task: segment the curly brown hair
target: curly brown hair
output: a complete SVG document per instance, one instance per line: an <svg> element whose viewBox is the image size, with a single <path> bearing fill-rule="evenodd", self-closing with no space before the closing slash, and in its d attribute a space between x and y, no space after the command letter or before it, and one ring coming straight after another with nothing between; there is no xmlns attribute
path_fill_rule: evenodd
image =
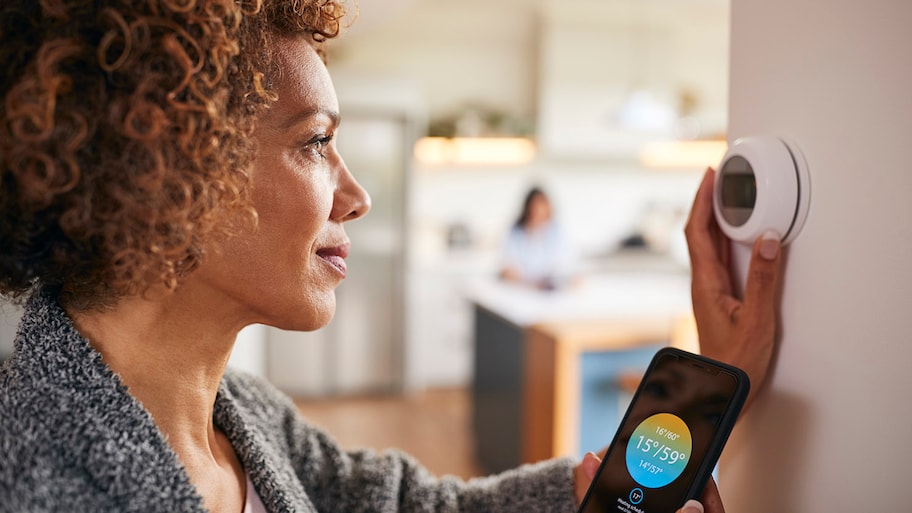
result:
<svg viewBox="0 0 912 513"><path fill-rule="evenodd" d="M337 36L346 9L342 3L332 0L3 0L0 9L0 62L5 63L0 89L4 98L0 108L0 295L21 299L38 290L53 290L64 304L77 309L102 308L127 295L140 293L159 283L174 289L181 278L199 266L208 243L237 233L257 218L248 198L249 168L256 150L251 135L255 118L275 100L270 78L274 73L272 49L277 38L298 34L309 37L322 57L324 40Z"/></svg>

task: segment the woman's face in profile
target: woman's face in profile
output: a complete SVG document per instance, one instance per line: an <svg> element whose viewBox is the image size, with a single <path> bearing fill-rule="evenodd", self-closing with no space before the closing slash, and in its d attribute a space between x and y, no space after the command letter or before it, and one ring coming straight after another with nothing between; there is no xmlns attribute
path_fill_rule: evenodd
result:
<svg viewBox="0 0 912 513"><path fill-rule="evenodd" d="M198 276L212 292L226 297L242 319L292 330L314 330L328 323L335 310L335 289L344 279L346 271L344 259L348 251L349 240L343 227L344 222L364 215L370 207L370 198L351 175L337 151L335 138L339 125L339 106L331 80L324 64L305 38L281 39L276 51L280 68L274 87L279 99L258 119L254 134L258 144L258 153L252 168L252 198L259 217L256 232L232 239L218 246L194 276Z"/></svg>

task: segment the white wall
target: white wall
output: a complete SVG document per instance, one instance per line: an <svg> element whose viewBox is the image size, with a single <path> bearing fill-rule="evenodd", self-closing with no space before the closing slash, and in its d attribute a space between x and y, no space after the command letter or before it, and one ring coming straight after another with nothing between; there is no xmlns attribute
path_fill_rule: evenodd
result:
<svg viewBox="0 0 912 513"><path fill-rule="evenodd" d="M255 324L245 328L238 333L234 347L228 363L232 367L264 378L267 373L266 348L267 341L266 326Z"/></svg>
<svg viewBox="0 0 912 513"><path fill-rule="evenodd" d="M912 248L912 172L908 155L912 132L912 3L902 0L734 0L732 9L730 137L769 132L791 136L805 152L811 173L811 210L802 234L788 249L781 309L781 346L771 388L739 426L723 461L721 483L727 510L741 513L892 512L912 510L912 487L908 482L912 443L912 409L907 398L912 387L910 317L912 313L912 274L908 263Z"/></svg>

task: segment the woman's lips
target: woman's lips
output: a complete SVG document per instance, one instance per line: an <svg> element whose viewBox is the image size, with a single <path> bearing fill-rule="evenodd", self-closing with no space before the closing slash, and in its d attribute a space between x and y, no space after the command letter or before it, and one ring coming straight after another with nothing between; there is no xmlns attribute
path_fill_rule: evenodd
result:
<svg viewBox="0 0 912 513"><path fill-rule="evenodd" d="M350 244L346 243L337 246L322 248L317 250L316 254L339 272L343 278L346 276L347 268L345 260L349 251Z"/></svg>

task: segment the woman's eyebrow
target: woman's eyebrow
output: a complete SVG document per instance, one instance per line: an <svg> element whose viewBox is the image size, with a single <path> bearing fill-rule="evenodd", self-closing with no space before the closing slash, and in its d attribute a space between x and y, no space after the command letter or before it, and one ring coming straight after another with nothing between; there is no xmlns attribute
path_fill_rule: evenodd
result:
<svg viewBox="0 0 912 513"><path fill-rule="evenodd" d="M296 113L288 117L278 128L283 131L291 128L301 122L310 118L320 116L325 116L330 119L334 126L338 126L341 120L340 112L328 109L312 108L307 108Z"/></svg>

